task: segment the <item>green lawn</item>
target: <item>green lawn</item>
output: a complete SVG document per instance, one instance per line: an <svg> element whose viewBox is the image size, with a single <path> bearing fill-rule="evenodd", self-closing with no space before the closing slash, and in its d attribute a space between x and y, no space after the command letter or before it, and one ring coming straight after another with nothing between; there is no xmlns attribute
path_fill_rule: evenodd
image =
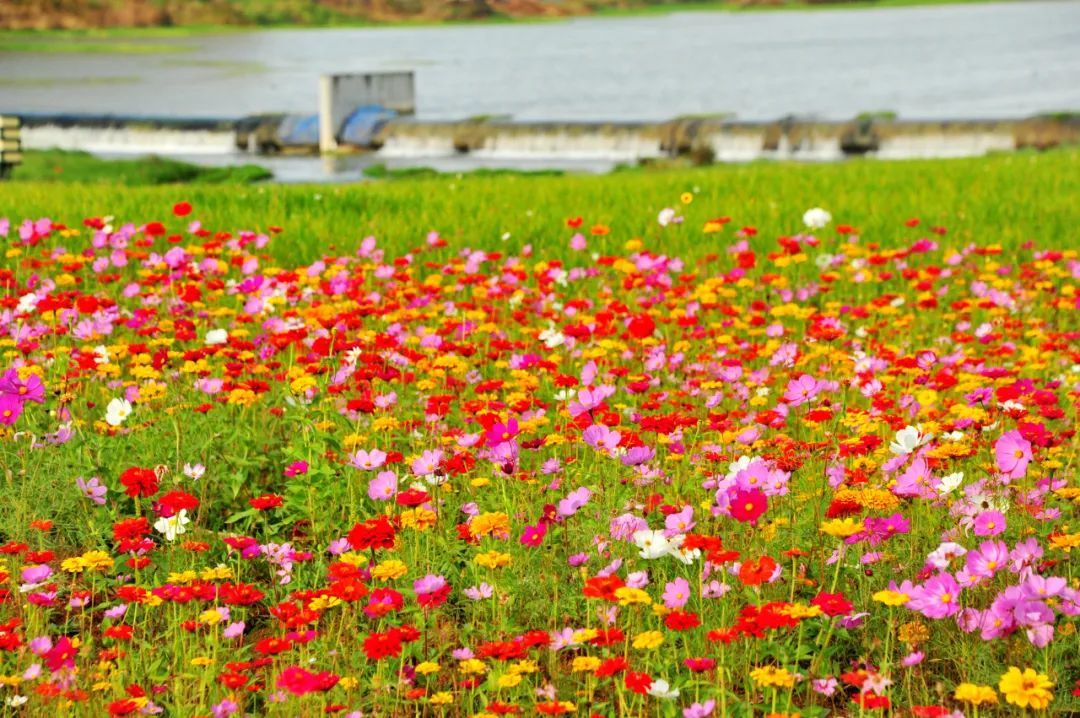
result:
<svg viewBox="0 0 1080 718"><path fill-rule="evenodd" d="M287 240L272 245L292 261L314 257L331 245L353 247L369 233L394 247L417 245L431 229L472 246L491 246L508 233L507 249L527 244L545 245L545 257L568 256L566 217L582 215L585 234L592 225L605 224L612 232L607 237L591 237L592 249L618 246L629 237L657 231L654 216L665 206L677 207L687 218L684 231L664 233L676 253L712 251L730 241L730 228L712 244L702 243L701 225L713 216L730 215L734 226L755 226L768 239L799 229L801 213L813 205L827 208L839 223L856 223L864 239L888 246L907 218L920 217L925 225L945 226L949 242L994 242L1013 248L1030 239L1064 248L1080 246L1080 151L1074 149L951 160L921 161L856 160L832 164L758 163L656 171L636 170L601 176L440 176L349 185L222 185L116 186L99 183L10 182L0 190L0 215L15 219L44 216L71 223L103 213L138 222L167 218L174 202L192 201L198 216L214 227L264 229L273 224L285 227ZM116 185L140 185L142 180L118 168ZM28 163L18 174L48 176ZM695 194L690 206L679 203L683 192Z"/></svg>
<svg viewBox="0 0 1080 718"><path fill-rule="evenodd" d="M208 167L166 158L152 156L123 160L99 158L87 152L55 150L25 152L23 162L14 169L13 178L19 185L24 182L47 183L104 183L138 187L185 182L215 184L225 183L240 184L268 179L273 175L263 168L252 164L230 167Z"/></svg>

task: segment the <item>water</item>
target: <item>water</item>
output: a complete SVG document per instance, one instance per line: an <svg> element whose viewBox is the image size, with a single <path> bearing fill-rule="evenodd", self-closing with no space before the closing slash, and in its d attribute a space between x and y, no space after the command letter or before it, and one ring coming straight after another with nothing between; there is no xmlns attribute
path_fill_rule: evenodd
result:
<svg viewBox="0 0 1080 718"><path fill-rule="evenodd" d="M864 111L891 110L906 118L990 118L1080 108L1080 1L1059 1L897 8L728 13L692 12L625 18L585 18L552 23L361 29L272 30L188 37L166 40L190 51L158 55L80 55L0 52L0 111L78 112L219 117L275 111L314 112L320 72L416 69L418 114L421 118L455 119L483 114L508 114L519 120L659 120L685 114L730 112L742 119L772 119L792 113L844 120Z"/></svg>

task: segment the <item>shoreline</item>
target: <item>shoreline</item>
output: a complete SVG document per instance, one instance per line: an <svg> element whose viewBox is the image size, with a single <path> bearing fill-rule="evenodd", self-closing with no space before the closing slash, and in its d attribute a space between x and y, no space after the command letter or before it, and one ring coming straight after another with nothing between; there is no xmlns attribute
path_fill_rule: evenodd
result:
<svg viewBox="0 0 1080 718"><path fill-rule="evenodd" d="M166 41L197 37L272 31L363 29L422 29L448 27L560 23L593 19L646 18L688 13L726 13L825 12L841 10L895 9L976 5L1024 4L1025 0L854 0L850 2L820 3L797 2L778 5L739 5L724 1L694 2L623 8L599 8L592 12L559 16L518 16L496 15L474 19L455 19L445 20L404 18L386 21L344 17L331 22L315 23L291 22L260 24L199 24L164 26L113 26L89 28L0 29L0 53L64 53L167 54L188 52L195 48L178 42L174 44L154 44L142 41ZM108 45L110 40L126 40L130 42ZM35 41L46 41L40 46L35 46Z"/></svg>

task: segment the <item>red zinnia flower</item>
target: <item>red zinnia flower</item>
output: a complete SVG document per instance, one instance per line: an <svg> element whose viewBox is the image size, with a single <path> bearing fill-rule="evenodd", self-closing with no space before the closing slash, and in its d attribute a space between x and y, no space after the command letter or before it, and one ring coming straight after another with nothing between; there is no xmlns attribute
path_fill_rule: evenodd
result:
<svg viewBox="0 0 1080 718"><path fill-rule="evenodd" d="M124 493L133 498L144 496L149 497L155 495L159 489L159 480L155 470L133 467L123 472L120 477L121 484L125 487Z"/></svg>
<svg viewBox="0 0 1080 718"><path fill-rule="evenodd" d="M627 671L624 680L626 687L631 691L638 694L643 695L647 693L652 684L652 679L647 673L639 672Z"/></svg>

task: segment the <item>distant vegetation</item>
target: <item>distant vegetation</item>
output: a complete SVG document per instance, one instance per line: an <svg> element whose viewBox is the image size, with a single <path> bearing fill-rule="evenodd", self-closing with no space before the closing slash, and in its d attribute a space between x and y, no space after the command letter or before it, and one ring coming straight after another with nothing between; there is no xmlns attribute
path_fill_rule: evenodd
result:
<svg viewBox="0 0 1080 718"><path fill-rule="evenodd" d="M134 159L102 159L85 152L54 150L25 152L23 163L16 167L12 176L13 180L63 182L104 182L128 186L143 186L182 183L214 184L219 183L249 183L270 179L273 174L261 166L251 165L220 167L206 167L176 160L153 156Z"/></svg>

